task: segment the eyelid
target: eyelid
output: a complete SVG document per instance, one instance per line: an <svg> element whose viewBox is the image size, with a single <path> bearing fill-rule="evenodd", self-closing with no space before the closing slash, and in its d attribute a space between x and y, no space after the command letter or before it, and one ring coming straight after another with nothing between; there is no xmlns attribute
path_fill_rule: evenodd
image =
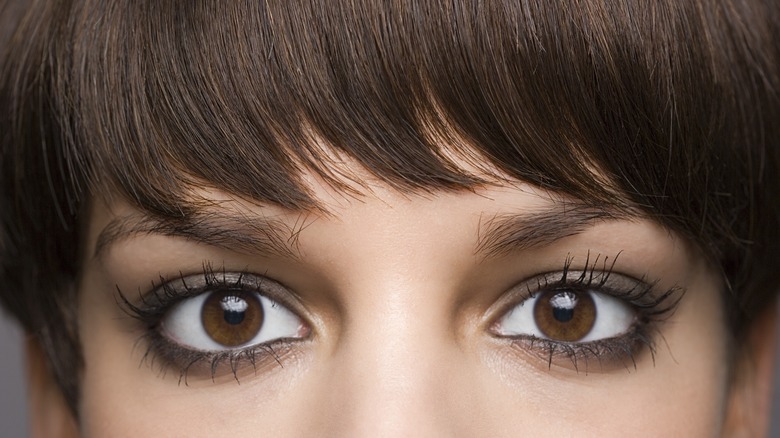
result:
<svg viewBox="0 0 780 438"><path fill-rule="evenodd" d="M513 308L541 291L557 288L596 292L620 299L624 299L630 305L641 309L650 308L664 300L667 294L656 296L653 292L656 282L649 282L637 279L628 275L612 271L599 271L589 267L584 269L542 273L522 281L511 288L506 292L488 309L486 322L487 328L491 331L506 313ZM676 298L668 307L673 307L680 298Z"/></svg>
<svg viewBox="0 0 780 438"><path fill-rule="evenodd" d="M147 362L150 366L159 365L161 374L169 367L179 370L179 384L186 384L190 370L195 370L204 377L209 375L212 381L219 375L229 371L238 382L241 370L248 367L256 373L261 369L270 371L282 365L283 361L294 360L297 352L311 340L315 332L311 323L311 316L295 292L280 283L266 276L247 272L214 271L209 263L204 263L203 271L187 275L182 273L172 279L160 278L160 282L144 294L139 294L138 303L134 304L117 288L119 305L124 311L144 325L139 340L144 340L147 348L141 359L142 363ZM188 299L213 292L232 288L243 291L258 293L285 308L297 318L305 328L305 334L296 339L282 338L262 343L218 351L207 351L190 348L165 335L162 323L167 314L178 304Z"/></svg>
<svg viewBox="0 0 780 438"><path fill-rule="evenodd" d="M486 312L483 329L485 333L497 342L496 346L512 354L512 359L527 358L529 364L551 370L554 364L556 369L579 372L583 369L587 375L588 371L609 372L622 368L636 367L641 354L646 353L655 361L656 341L663 338L661 323L672 316L686 290L677 286L658 288L659 281L648 281L614 270L615 264L598 263L598 257L591 265L586 258L583 269L571 271L572 257L567 257L563 269L557 272L546 272L524 280L507 290ZM559 292L574 291L607 296L624 303L634 313L633 322L628 330L616 336L587 340L587 336L577 341L565 341L539 336L533 332L512 334L502 332L502 322L509 313L530 298L544 292Z"/></svg>
<svg viewBox="0 0 780 438"><path fill-rule="evenodd" d="M178 302L209 292L216 288L222 289L235 287L236 289L254 291L286 307L310 327L315 327L311 323L311 313L294 290L265 275L256 274L246 271L230 271L224 268L219 271L214 271L210 263L204 263L203 270L198 273L186 274L181 272L174 278L161 277L148 291L141 293L136 303L131 302L119 289L119 299L123 304L125 311L135 318L143 320L149 326L155 326L167 311Z"/></svg>

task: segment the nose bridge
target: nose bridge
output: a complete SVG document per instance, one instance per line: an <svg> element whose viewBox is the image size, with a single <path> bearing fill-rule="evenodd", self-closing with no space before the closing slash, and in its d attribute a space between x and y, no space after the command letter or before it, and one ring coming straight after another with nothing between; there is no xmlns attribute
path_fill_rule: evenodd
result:
<svg viewBox="0 0 780 438"><path fill-rule="evenodd" d="M417 215L400 215L391 210L370 221L362 221L340 245L340 274L337 288L344 304L343 325L323 375L324 405L335 436L451 436L464 427L456 427L457 419L468 417L458 410L469 390L469 369L456 340L452 305L456 288L449 271L455 267L450 256L461 243L439 225L440 218ZM422 227L426 220L435 225Z"/></svg>
<svg viewBox="0 0 780 438"><path fill-rule="evenodd" d="M351 318L343 337L334 354L333 366L329 373L332 378L332 407L342 419L342 434L356 436L436 436L447 431L447 420L451 415L448 398L455 397L447 383L456 381L452 375L455 369L450 366L455 349L435 317L423 315L422 307L413 308L399 303L386 303L384 310L379 309L368 315ZM395 305L401 305L404 309L396 309Z"/></svg>

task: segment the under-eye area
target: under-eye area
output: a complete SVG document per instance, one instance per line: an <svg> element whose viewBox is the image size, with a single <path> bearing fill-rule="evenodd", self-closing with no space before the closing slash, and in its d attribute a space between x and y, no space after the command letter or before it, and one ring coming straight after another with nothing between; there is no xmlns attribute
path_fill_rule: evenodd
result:
<svg viewBox="0 0 780 438"><path fill-rule="evenodd" d="M589 253L580 264L573 256L567 256L561 271L544 273L524 281L513 288L501 300L497 319L492 323L490 330L494 336L507 341L514 347L540 361L549 369L554 365L572 369L578 372L606 372L618 368L635 369L639 358L648 353L655 362L656 343L663 335L658 326L673 313L684 293L681 287L659 288L657 281L649 281L645 278L640 279L618 272L615 268L619 255L611 259L600 255L592 257Z"/></svg>
<svg viewBox="0 0 780 438"><path fill-rule="evenodd" d="M256 373L284 366L286 358L294 352L297 343L307 340L311 332L310 327L303 319L291 293L282 285L264 276L245 272L214 271L209 263L204 263L202 272L190 275L182 274L172 279L161 278L147 293L141 292L135 301L117 288L118 300L124 311L141 322L143 333L137 343L146 349L141 359L165 374L170 367L178 372L179 383L187 384L189 377L209 377L213 380L224 374L231 374L238 382L240 372L246 369Z"/></svg>

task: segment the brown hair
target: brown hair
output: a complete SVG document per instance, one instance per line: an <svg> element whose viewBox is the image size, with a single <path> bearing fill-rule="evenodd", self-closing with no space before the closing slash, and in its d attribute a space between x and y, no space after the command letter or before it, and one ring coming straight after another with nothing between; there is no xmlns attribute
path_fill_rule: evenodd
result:
<svg viewBox="0 0 780 438"><path fill-rule="evenodd" d="M74 315L85 210L90 198L116 192L157 217L186 217L198 206L188 196L191 187L207 184L250 199L298 210L317 207L299 178L305 168L342 188L338 158L347 156L400 190L458 190L481 184L480 179L456 165L442 147L443 143L477 163L488 163L511 177L597 205L637 210L696 244L722 271L735 336L740 336L748 321L775 296L780 280L780 95L780 11L775 1L581 1L576 6L550 1L248 1L244 2L74 1L51 2L39 0L23 8L9 1L0 6L10 27L0 59L0 300L41 341L68 401L76 407L81 359Z"/></svg>

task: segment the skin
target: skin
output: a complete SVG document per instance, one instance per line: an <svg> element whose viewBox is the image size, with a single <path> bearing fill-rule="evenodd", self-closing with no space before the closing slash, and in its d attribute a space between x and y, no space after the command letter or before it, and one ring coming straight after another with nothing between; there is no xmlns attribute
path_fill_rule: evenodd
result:
<svg viewBox="0 0 780 438"><path fill-rule="evenodd" d="M717 277L693 248L655 223L639 218L594 221L580 232L539 246L486 256L475 251L488 218L507 215L523 216L571 202L517 182L497 184L457 193L401 194L376 181L364 195L346 196L310 179L311 187L328 214L292 212L244 201L215 190L200 190L195 196L213 201L211 208L236 217L279 220L298 236L287 255L234 250L179 237L146 232L125 236L93 255L100 234L112 220L143 214L121 201L94 204L80 294L80 327L86 365L79 422L81 436L519 436L674 436L707 437L738 433L767 420L740 416L753 399L729 388L725 331ZM284 284L295 296L287 306L302 318L305 338L279 350L278 359L258 359L255 369L244 361L235 377L223 364L213 378L207 368L191 368L184 382L176 365L142 359L148 347L140 338L147 329L117 305L117 287L134 303L163 277L177 279L181 275L202 275L204 261L219 271L257 273ZM617 258L612 275L649 279L660 293L675 287L686 290L673 312L653 326L654 355L647 346L618 361L591 357L574 365L571 359L498 336L495 328L529 280L542 273L561 271L568 256L573 258L571 270L583 269L588 254ZM53 422L64 421L56 408L47 408ZM31 382L47 388L45 372ZM761 337L756 351L764 353L766 340Z"/></svg>

